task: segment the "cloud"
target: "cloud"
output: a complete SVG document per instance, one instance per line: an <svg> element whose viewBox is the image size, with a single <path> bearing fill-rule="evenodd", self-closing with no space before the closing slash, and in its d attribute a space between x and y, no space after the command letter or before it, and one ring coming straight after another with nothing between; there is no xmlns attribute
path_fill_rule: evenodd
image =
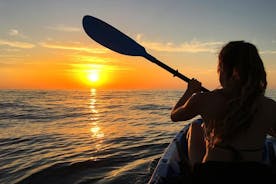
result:
<svg viewBox="0 0 276 184"><path fill-rule="evenodd" d="M19 35L19 31L15 29L10 29L8 33L10 36L14 36Z"/></svg>
<svg viewBox="0 0 276 184"><path fill-rule="evenodd" d="M97 54L101 54L109 52L108 49L104 48L89 48L78 45L77 45L73 43L71 45L67 45L61 44L51 43L41 42L40 44L42 47L54 49L72 50L77 51L81 51L91 53Z"/></svg>
<svg viewBox="0 0 276 184"><path fill-rule="evenodd" d="M26 36L20 32L18 31L20 30L15 29L11 29L8 31L8 35L13 36L17 36L21 38L27 38L27 36Z"/></svg>
<svg viewBox="0 0 276 184"><path fill-rule="evenodd" d="M3 50L1 47L0 52L3 51L7 53L8 52L14 52L12 53L21 51L19 48L11 47L7 48L3 48Z"/></svg>
<svg viewBox="0 0 276 184"><path fill-rule="evenodd" d="M20 48L27 49L35 47L35 45L31 43L25 42L14 41L2 40L0 38L0 46L2 45L6 45L11 47Z"/></svg>
<svg viewBox="0 0 276 184"><path fill-rule="evenodd" d="M260 51L260 54L276 54L276 50L263 50L265 51Z"/></svg>
<svg viewBox="0 0 276 184"><path fill-rule="evenodd" d="M136 40L140 43L147 48L158 51L167 52L185 52L194 53L205 52L209 52L213 53L218 51L218 47L219 48L225 43L223 42L218 41L210 42L203 42L195 40L193 40L189 42L185 42L177 45L171 42L164 43L147 41L143 41L142 39L142 35L140 34L139 33L136 37Z"/></svg>
<svg viewBox="0 0 276 184"><path fill-rule="evenodd" d="M78 32L82 30L78 27L74 27L62 25L58 25L56 26L48 26L45 28L52 30L66 32Z"/></svg>

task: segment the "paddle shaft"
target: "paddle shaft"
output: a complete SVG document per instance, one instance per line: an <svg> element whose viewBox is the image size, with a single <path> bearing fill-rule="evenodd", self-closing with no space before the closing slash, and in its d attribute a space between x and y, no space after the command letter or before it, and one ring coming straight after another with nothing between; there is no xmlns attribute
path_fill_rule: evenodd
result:
<svg viewBox="0 0 276 184"><path fill-rule="evenodd" d="M173 76L176 76L188 83L191 79L190 79L182 74L177 71L179 70L175 70L170 67L167 65L158 60L154 57L151 55L147 53L145 54L147 55L144 55L145 58L161 67L169 72L173 74ZM204 87L203 87L200 89L204 92L208 92L209 90Z"/></svg>

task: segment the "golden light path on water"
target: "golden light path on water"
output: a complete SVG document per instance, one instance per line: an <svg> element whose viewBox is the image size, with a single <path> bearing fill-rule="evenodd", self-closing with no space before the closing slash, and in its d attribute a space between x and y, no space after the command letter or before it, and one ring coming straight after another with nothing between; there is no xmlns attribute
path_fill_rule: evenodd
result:
<svg viewBox="0 0 276 184"><path fill-rule="evenodd" d="M102 127L99 112L97 108L97 96L97 90L95 89L91 89L90 92L90 99L89 106L92 117L90 118L91 122L89 123L91 138L92 138L97 141L95 145L94 144L94 149L98 152L102 151L102 149L105 149L104 140L105 136L112 134L125 136L126 131L127 132L133 132L129 134L135 134L133 133L139 131L135 126L128 125L124 124L122 128L121 126L123 125L115 125L108 128L106 128ZM106 174L105 180L108 180L114 177L119 176L123 173L128 171L131 170L136 170L134 169L148 162L148 160L146 159L138 159L140 160L135 160L128 164L120 167L120 169L116 169L112 171L107 175ZM121 149L128 149L134 146L132 145L122 145L122 146L126 147ZM93 156L89 158L92 160L97 160L98 156L94 157ZM121 116L119 115L115 115L114 113L115 118L117 118ZM105 130L107 135L103 132L103 128ZM140 131L142 131L143 129L142 127Z"/></svg>
<svg viewBox="0 0 276 184"><path fill-rule="evenodd" d="M99 142L98 140L95 146L95 149L99 151L101 148L102 138L104 137L104 133L103 133L101 128L98 124L98 116L97 118L98 110L96 108L96 101L97 103L96 97L97 93L96 89L91 89L90 92L90 105L89 105L91 113L92 113L92 117L89 119L92 121L90 127L91 137L94 139L99 139Z"/></svg>

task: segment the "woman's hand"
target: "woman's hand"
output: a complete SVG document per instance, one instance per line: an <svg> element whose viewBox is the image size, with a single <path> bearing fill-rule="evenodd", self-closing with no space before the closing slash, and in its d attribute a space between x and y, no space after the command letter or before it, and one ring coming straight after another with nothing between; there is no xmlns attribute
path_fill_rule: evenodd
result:
<svg viewBox="0 0 276 184"><path fill-rule="evenodd" d="M201 82L200 82L197 80L193 78L188 82L188 86L187 91L192 94L195 93L201 92L201 88L202 88Z"/></svg>

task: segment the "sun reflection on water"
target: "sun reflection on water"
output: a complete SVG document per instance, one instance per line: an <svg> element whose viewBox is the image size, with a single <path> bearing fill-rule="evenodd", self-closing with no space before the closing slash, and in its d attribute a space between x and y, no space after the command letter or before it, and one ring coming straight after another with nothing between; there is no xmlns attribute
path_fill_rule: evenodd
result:
<svg viewBox="0 0 276 184"><path fill-rule="evenodd" d="M93 137L98 138L103 138L104 137L104 133L102 132L100 127L96 124L94 126L90 128L90 130L92 134Z"/></svg>
<svg viewBox="0 0 276 184"><path fill-rule="evenodd" d="M98 112L95 105L96 105L97 100L96 99L96 89L91 89L90 92L91 99L90 100L90 106L89 106L91 111L93 115L93 117L97 117L96 116ZM92 119L95 120L95 118Z"/></svg>
<svg viewBox="0 0 276 184"><path fill-rule="evenodd" d="M96 96L97 93L96 89L91 89L91 94L90 105L89 105L92 115L91 119L93 122L91 123L92 127L90 129L91 134L93 138L103 138L104 136L104 134L101 129L99 125L98 124L98 116L97 118L98 112L96 108L96 101L97 103Z"/></svg>

